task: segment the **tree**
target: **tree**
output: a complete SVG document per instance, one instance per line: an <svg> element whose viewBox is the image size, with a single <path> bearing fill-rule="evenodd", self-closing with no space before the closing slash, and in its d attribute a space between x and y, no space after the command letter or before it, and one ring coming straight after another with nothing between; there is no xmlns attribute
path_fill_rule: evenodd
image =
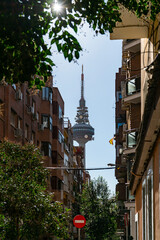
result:
<svg viewBox="0 0 160 240"><path fill-rule="evenodd" d="M40 88L51 74L54 64L51 58L51 45L55 44L59 52L62 52L65 58L71 61L79 58L79 54L82 49L75 36L78 32L78 26L83 25L86 21L96 34L105 34L107 30L111 33L117 22L121 20L119 8L119 4L121 4L129 10L133 11L139 17L149 14L149 18L155 21L156 14L160 12L160 2L156 0L132 0L134 1L124 0L95 0L61 0L57 1L62 5L62 9L59 13L54 10L54 3L57 0L7 0L1 0L0 5L0 80L4 80L9 83L22 83L26 81L29 83L29 87L35 85ZM43 38L48 34L50 41L50 45L47 45ZM37 76L44 76L44 81L36 77Z"/></svg>
<svg viewBox="0 0 160 240"><path fill-rule="evenodd" d="M1 80L5 78L5 81L12 84L18 82L22 83L28 81L30 87L35 84L39 87L43 85L43 81L38 78L33 78L34 75L44 76L45 82L51 74L53 63L49 57L52 55L50 46L47 45L44 40L44 36L48 34L52 44L56 44L58 51L63 53L65 58L72 62L72 58L79 59L79 53L82 49L79 43L69 29L70 28L73 32L77 33L78 29L78 25L80 25L84 19L92 26L95 31L102 33L112 27L109 25L114 25L116 21L116 10L111 13L110 12L111 24L108 24L107 17L109 13L109 8L112 8L112 1L110 0L110 7L102 0L94 1L95 0L85 1L59 0L59 3L63 5L62 11L58 13L55 12L53 5L56 1L50 0L41 0L37 1L33 0L1 0L0 4L0 78Z"/></svg>
<svg viewBox="0 0 160 240"><path fill-rule="evenodd" d="M80 202L81 208L81 214L85 216L86 220L86 222L85 231L88 237L87 239L98 240L109 239L113 239L113 237L116 231L116 225L117 207L115 203L115 198L111 198L107 183L102 177L100 177L96 180L91 181L89 185L85 185L81 196L81 204Z"/></svg>
<svg viewBox="0 0 160 240"><path fill-rule="evenodd" d="M48 171L43 166L42 160L43 160L39 150L32 145L27 145L23 146L6 141L0 144L0 239L5 240L22 240L31 239L38 240L44 237L55 236L59 237L61 239L68 239L68 222L69 214L65 211L63 209L60 203L52 201L52 195L47 192L46 187L46 180L48 176Z"/></svg>

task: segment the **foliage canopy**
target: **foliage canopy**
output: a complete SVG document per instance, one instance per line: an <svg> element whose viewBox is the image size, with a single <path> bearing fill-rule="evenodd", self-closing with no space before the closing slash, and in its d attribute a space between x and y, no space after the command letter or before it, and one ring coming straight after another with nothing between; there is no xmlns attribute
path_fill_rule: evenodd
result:
<svg viewBox="0 0 160 240"><path fill-rule="evenodd" d="M117 22L121 20L119 9L119 4L121 4L138 15L138 17L149 14L150 19L155 20L156 16L160 11L160 2L156 0L117 0L95 0L59 0L58 2L62 5L62 9L60 12L56 12L53 6L56 1L50 0L7 0L1 0L0 5L0 80L5 79L6 82L11 83L22 83L28 80L29 86L35 85L40 88L45 82L34 76L43 76L46 82L47 77L51 75L54 64L51 58L52 54L51 45L55 44L59 52L62 52L65 58L71 61L79 58L79 54L82 49L75 36L79 30L78 26L83 25L86 21L89 25L96 33L105 34L107 30L111 33ZM49 35L50 45L45 42L44 37Z"/></svg>
<svg viewBox="0 0 160 240"><path fill-rule="evenodd" d="M24 240L22 239L38 240L42 236L56 236L63 239L68 239L68 223L69 213L65 213L60 203L52 201L52 195L47 192L46 187L46 180L49 172L42 166L42 157L38 149L31 145L22 146L8 142L0 143L0 216L0 239L5 240Z"/></svg>
<svg viewBox="0 0 160 240"><path fill-rule="evenodd" d="M91 181L89 185L85 185L81 197L81 205L80 203L81 214L85 216L86 220L85 232L86 232L88 238L87 239L97 240L110 239L114 239L111 237L113 237L116 231L116 223L117 211L117 207L115 203L116 199L110 197L110 192L108 188L107 182L101 177L100 177L96 180Z"/></svg>

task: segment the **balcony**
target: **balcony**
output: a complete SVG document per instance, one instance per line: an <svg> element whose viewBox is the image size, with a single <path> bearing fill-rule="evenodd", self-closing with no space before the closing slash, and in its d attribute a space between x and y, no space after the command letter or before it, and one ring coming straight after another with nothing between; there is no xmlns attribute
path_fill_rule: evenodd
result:
<svg viewBox="0 0 160 240"><path fill-rule="evenodd" d="M136 143L137 145L137 139L138 133L137 129L130 129L132 130L127 130L126 133L126 140L123 144L124 149L123 152L124 155L129 154L135 153Z"/></svg>
<svg viewBox="0 0 160 240"><path fill-rule="evenodd" d="M128 105L132 103L135 104L140 103L141 99L141 78L139 76L135 76L121 82L122 101L122 109L126 110L125 109L129 106Z"/></svg>

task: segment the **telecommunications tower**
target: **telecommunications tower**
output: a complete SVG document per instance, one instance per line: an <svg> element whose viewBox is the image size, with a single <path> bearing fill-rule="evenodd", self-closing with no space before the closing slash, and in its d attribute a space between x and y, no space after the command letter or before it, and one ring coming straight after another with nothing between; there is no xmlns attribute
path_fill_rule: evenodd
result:
<svg viewBox="0 0 160 240"><path fill-rule="evenodd" d="M85 144L89 141L93 140L94 130L94 128L90 125L88 117L88 109L85 105L84 92L84 79L83 68L83 64L82 66L81 83L81 97L79 103L79 107L77 107L77 114L75 119L76 123L72 128L73 132L73 138L77 143L78 141L79 146L83 147L85 151Z"/></svg>

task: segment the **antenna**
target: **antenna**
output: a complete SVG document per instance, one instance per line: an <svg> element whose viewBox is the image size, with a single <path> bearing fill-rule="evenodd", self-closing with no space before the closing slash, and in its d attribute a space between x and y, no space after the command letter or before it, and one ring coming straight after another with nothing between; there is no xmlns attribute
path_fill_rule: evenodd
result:
<svg viewBox="0 0 160 240"><path fill-rule="evenodd" d="M82 68L81 81L81 98L79 102L80 102L80 107L85 107L84 93L84 77L83 70L83 66L82 64Z"/></svg>
<svg viewBox="0 0 160 240"><path fill-rule="evenodd" d="M82 68L81 81L81 99L84 99L84 78L83 69L83 65L82 63Z"/></svg>

